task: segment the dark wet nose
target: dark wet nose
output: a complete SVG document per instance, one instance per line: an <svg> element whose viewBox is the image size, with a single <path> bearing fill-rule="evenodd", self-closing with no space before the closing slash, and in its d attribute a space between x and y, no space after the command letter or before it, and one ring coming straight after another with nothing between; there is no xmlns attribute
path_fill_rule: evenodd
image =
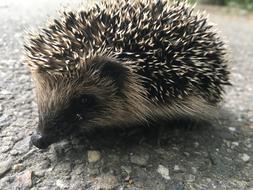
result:
<svg viewBox="0 0 253 190"><path fill-rule="evenodd" d="M35 135L34 133L31 137L31 141L33 145L40 149L44 149L48 148L48 147L51 143L46 139L48 138L43 137L41 134L37 133Z"/></svg>

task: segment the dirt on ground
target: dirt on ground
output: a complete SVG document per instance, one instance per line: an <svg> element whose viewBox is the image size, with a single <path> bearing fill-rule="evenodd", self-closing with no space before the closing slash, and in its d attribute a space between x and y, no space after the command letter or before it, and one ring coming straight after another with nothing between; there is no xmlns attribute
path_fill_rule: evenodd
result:
<svg viewBox="0 0 253 190"><path fill-rule="evenodd" d="M190 126L186 123L165 123L149 128L136 128L124 131L97 131L91 134L82 134L53 145L48 150L40 150L31 145L30 138L38 123L38 117L33 84L29 73L22 63L23 41L25 30L42 25L49 16L55 15L55 11L60 7L60 3L67 6L67 1L52 1L47 0L31 1L0 1L0 90L0 189L74 189L98 189L161 190L204 190L209 189L226 190L253 190L253 38L253 25L252 18L243 12L236 15L229 13L218 7L200 7L210 13L210 19L216 26L222 37L227 42L229 49L229 64L231 71L231 81L233 85L227 88L224 102L221 106L219 117L210 124L204 124L196 126ZM77 6L79 2L74 2L69 6Z"/></svg>

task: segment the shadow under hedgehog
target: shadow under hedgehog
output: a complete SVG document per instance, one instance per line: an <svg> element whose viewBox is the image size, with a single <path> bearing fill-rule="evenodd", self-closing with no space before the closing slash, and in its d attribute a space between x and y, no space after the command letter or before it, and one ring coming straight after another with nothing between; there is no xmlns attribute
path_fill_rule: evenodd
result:
<svg viewBox="0 0 253 190"><path fill-rule="evenodd" d="M74 130L81 127L88 130L99 127L107 128L111 126L125 127L162 118L190 118L200 120L204 120L215 114L217 104L221 101L225 85L229 85L226 55L226 49L222 41L214 30L212 25L208 24L205 16L193 13L193 9L185 3L168 3L167 1L139 0L134 1L121 0L108 2L102 1L81 10L73 12L62 12L63 16L54 20L37 34L31 34L25 45L25 62L30 70L35 83L39 116L38 128L31 138L33 144L37 147L43 149L54 143L71 135Z"/></svg>

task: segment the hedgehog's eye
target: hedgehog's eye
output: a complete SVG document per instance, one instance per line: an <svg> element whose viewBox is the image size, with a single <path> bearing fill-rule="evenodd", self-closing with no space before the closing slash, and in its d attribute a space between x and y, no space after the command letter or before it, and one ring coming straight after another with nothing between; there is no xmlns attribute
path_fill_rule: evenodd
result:
<svg viewBox="0 0 253 190"><path fill-rule="evenodd" d="M83 97L82 97L80 101L81 101L81 104L87 104L89 102L89 98L85 96Z"/></svg>
<svg viewBox="0 0 253 190"><path fill-rule="evenodd" d="M96 101L94 96L92 95L82 95L79 99L79 103L83 106L87 106L85 107L89 106L90 107L95 105Z"/></svg>
<svg viewBox="0 0 253 190"><path fill-rule="evenodd" d="M95 95L91 95L87 94L89 95L82 95L73 99L70 105L69 110L73 110L71 112L74 114L80 114L82 116L87 113L93 111L93 108L98 104L98 100Z"/></svg>

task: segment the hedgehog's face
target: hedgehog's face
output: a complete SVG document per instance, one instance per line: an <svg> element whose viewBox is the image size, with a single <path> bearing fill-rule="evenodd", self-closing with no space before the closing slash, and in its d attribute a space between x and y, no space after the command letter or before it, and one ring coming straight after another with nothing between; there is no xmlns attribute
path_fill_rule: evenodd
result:
<svg viewBox="0 0 253 190"><path fill-rule="evenodd" d="M41 71L34 74L37 90L37 100L39 112L39 125L37 129L37 133L32 136L32 141L35 146L39 148L46 148L51 144L60 140L68 136L79 127L90 128L98 126L116 125L119 121L116 119L121 117L125 114L127 101L124 93L125 85L127 85L129 71L120 63L105 59L94 59L87 67L86 69L81 72L80 76L71 78L66 76L56 77L58 76L51 76Z"/></svg>

